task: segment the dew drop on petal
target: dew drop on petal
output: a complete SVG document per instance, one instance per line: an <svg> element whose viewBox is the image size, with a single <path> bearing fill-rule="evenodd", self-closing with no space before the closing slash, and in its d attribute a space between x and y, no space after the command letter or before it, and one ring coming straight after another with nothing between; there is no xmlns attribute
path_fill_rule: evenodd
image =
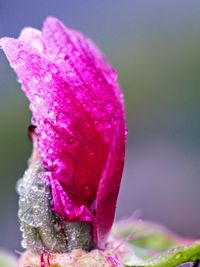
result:
<svg viewBox="0 0 200 267"><path fill-rule="evenodd" d="M25 62L23 58L19 57L18 57L17 61L17 65L20 66L21 66L25 65Z"/></svg>
<svg viewBox="0 0 200 267"><path fill-rule="evenodd" d="M108 111L112 111L113 109L113 105L112 101L108 100L106 104L106 108Z"/></svg>
<svg viewBox="0 0 200 267"><path fill-rule="evenodd" d="M78 40L78 36L74 35L70 35L72 36L70 38L72 42L77 42Z"/></svg>
<svg viewBox="0 0 200 267"><path fill-rule="evenodd" d="M52 103L54 107L57 107L58 105L57 101L53 101L53 103Z"/></svg>
<svg viewBox="0 0 200 267"><path fill-rule="evenodd" d="M52 78L52 74L50 72L46 72L44 78L46 82L50 82L50 81Z"/></svg>
<svg viewBox="0 0 200 267"><path fill-rule="evenodd" d="M46 138L46 134L43 130L41 133L41 138L44 139Z"/></svg>
<svg viewBox="0 0 200 267"><path fill-rule="evenodd" d="M175 259L179 259L183 256L182 255L181 253L177 253L175 256Z"/></svg>
<svg viewBox="0 0 200 267"><path fill-rule="evenodd" d="M44 123L42 119L40 121L39 119L39 124L42 126Z"/></svg>
<svg viewBox="0 0 200 267"><path fill-rule="evenodd" d="M96 154L94 153L96 152L92 151L87 154L90 154L88 155L92 157Z"/></svg>
<svg viewBox="0 0 200 267"><path fill-rule="evenodd" d="M119 98L120 96L121 101L125 100L124 99L124 97L123 93L120 93Z"/></svg>
<svg viewBox="0 0 200 267"><path fill-rule="evenodd" d="M27 57L27 53L23 50L22 49L19 53L19 57L23 59L26 59Z"/></svg>
<svg viewBox="0 0 200 267"><path fill-rule="evenodd" d="M32 117L31 121L34 126L36 123L36 118L34 117Z"/></svg>
<svg viewBox="0 0 200 267"><path fill-rule="evenodd" d="M40 76L38 75L34 75L32 78L32 82L37 84L38 83L40 82Z"/></svg>
<svg viewBox="0 0 200 267"><path fill-rule="evenodd" d="M110 121L106 121L105 124L104 124L106 129L110 129L112 125L111 125Z"/></svg>
<svg viewBox="0 0 200 267"><path fill-rule="evenodd" d="M35 94L35 101L38 105L39 104L41 103L41 99L39 95Z"/></svg>
<svg viewBox="0 0 200 267"><path fill-rule="evenodd" d="M112 70L110 74L112 79L114 80L112 81L116 81L117 80L117 76L118 76L117 72L113 67Z"/></svg>
<svg viewBox="0 0 200 267"><path fill-rule="evenodd" d="M50 69L51 73L57 73L57 71L58 71L56 66L55 65L51 65L53 66L50 66Z"/></svg>
<svg viewBox="0 0 200 267"><path fill-rule="evenodd" d="M74 73L72 71L68 71L67 74L68 77L74 77Z"/></svg>
<svg viewBox="0 0 200 267"><path fill-rule="evenodd" d="M41 39L36 37L33 39L32 38L32 43L31 41L32 46L38 50L39 52L43 52L44 50L44 45Z"/></svg>
<svg viewBox="0 0 200 267"><path fill-rule="evenodd" d="M71 101L71 99L70 98L66 98L65 101L65 103L69 104Z"/></svg>
<svg viewBox="0 0 200 267"><path fill-rule="evenodd" d="M90 196L92 193L91 189L90 188L87 184L84 188L84 192L86 196Z"/></svg>
<svg viewBox="0 0 200 267"><path fill-rule="evenodd" d="M50 148L48 148L47 152L50 154L54 153L53 152L53 150L50 146Z"/></svg>
<svg viewBox="0 0 200 267"><path fill-rule="evenodd" d="M79 55L81 54L77 51L74 51L74 55L77 57L81 56Z"/></svg>
<svg viewBox="0 0 200 267"><path fill-rule="evenodd" d="M49 109L51 110L48 110L48 114L50 117L54 117L54 113L55 114L53 110Z"/></svg>
<svg viewBox="0 0 200 267"><path fill-rule="evenodd" d="M73 145L75 142L75 138L73 136L69 136L68 139L68 143L69 145Z"/></svg>
<svg viewBox="0 0 200 267"><path fill-rule="evenodd" d="M50 128L51 126L51 120L50 119L46 119L45 118L44 123L47 128Z"/></svg>
<svg viewBox="0 0 200 267"><path fill-rule="evenodd" d="M34 62L34 63L39 61L40 59L41 58L37 55L32 55L31 57L31 61Z"/></svg>

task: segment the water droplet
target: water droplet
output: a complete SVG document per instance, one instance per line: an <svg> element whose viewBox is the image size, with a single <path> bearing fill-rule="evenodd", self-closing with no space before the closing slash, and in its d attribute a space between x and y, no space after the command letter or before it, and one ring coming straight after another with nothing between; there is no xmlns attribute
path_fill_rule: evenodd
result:
<svg viewBox="0 0 200 267"><path fill-rule="evenodd" d="M42 172L38 174L39 178L46 182L48 185L49 183L49 181L51 176L51 172Z"/></svg>
<svg viewBox="0 0 200 267"><path fill-rule="evenodd" d="M108 100L106 104L106 108L108 111L112 111L113 109L113 104L111 100Z"/></svg>
<svg viewBox="0 0 200 267"><path fill-rule="evenodd" d="M122 101L124 100L124 96L123 93L119 93L121 94L119 96Z"/></svg>
<svg viewBox="0 0 200 267"><path fill-rule="evenodd" d="M46 138L46 132L42 131L41 134L41 138L44 139Z"/></svg>
<svg viewBox="0 0 200 267"><path fill-rule="evenodd" d="M75 142L75 138L73 136L69 136L68 139L68 143L69 145L73 145Z"/></svg>
<svg viewBox="0 0 200 267"><path fill-rule="evenodd" d="M77 42L78 41L78 37L75 35L71 35L70 39L71 39L72 42Z"/></svg>
<svg viewBox="0 0 200 267"><path fill-rule="evenodd" d="M98 112L98 107L97 106L93 106L92 109L93 112L96 113Z"/></svg>
<svg viewBox="0 0 200 267"><path fill-rule="evenodd" d="M25 65L25 62L23 58L19 57L18 57L17 61L17 65L20 66L21 66Z"/></svg>
<svg viewBox="0 0 200 267"><path fill-rule="evenodd" d="M25 240L22 240L21 242L21 246L25 249L27 249L27 244Z"/></svg>
<svg viewBox="0 0 200 267"><path fill-rule="evenodd" d="M58 71L56 66L55 65L51 65L53 66L50 66L50 69L51 73L57 73L57 71Z"/></svg>
<svg viewBox="0 0 200 267"><path fill-rule="evenodd" d="M31 43L33 47L37 49L39 52L43 52L44 48L45 48L43 43L41 39L37 37L33 38L35 39L32 39Z"/></svg>
<svg viewBox="0 0 200 267"><path fill-rule="evenodd" d="M41 124L41 127L44 123L42 119L39 121L40 126Z"/></svg>
<svg viewBox="0 0 200 267"><path fill-rule="evenodd" d="M35 192L39 191L38 190L37 186L35 184L34 187L33 185L31 189Z"/></svg>
<svg viewBox="0 0 200 267"><path fill-rule="evenodd" d="M71 101L71 99L70 98L66 98L65 101L68 105Z"/></svg>
<svg viewBox="0 0 200 267"><path fill-rule="evenodd" d="M53 152L53 150L50 146L50 148L48 148L47 152L50 154L54 153Z"/></svg>
<svg viewBox="0 0 200 267"><path fill-rule="evenodd" d="M108 121L105 122L105 127L106 129L110 129L112 125L110 125L112 124Z"/></svg>
<svg viewBox="0 0 200 267"><path fill-rule="evenodd" d="M50 72L46 72L45 75L44 79L45 79L46 82L50 82L50 81L52 78L52 74Z"/></svg>
<svg viewBox="0 0 200 267"><path fill-rule="evenodd" d="M22 49L19 53L19 58L26 59L28 55L27 52L26 52L23 50Z"/></svg>
<svg viewBox="0 0 200 267"><path fill-rule="evenodd" d="M54 107L57 107L58 105L57 101L53 101L53 103L52 103Z"/></svg>
<svg viewBox="0 0 200 267"><path fill-rule="evenodd" d="M177 254L176 254L175 258L178 259L180 259L182 255L183 254L179 253Z"/></svg>
<svg viewBox="0 0 200 267"><path fill-rule="evenodd" d="M77 57L81 56L79 55L81 54L77 51L74 51L74 55Z"/></svg>
<svg viewBox="0 0 200 267"><path fill-rule="evenodd" d="M65 120L66 118L65 114L61 112L56 116L56 120L60 122Z"/></svg>
<svg viewBox="0 0 200 267"><path fill-rule="evenodd" d="M58 54L59 58L64 58L66 54L66 53L65 49L61 49L59 52L59 56Z"/></svg>
<svg viewBox="0 0 200 267"><path fill-rule="evenodd" d="M72 71L68 71L67 74L68 77L74 77L74 73Z"/></svg>
<svg viewBox="0 0 200 267"><path fill-rule="evenodd" d="M118 77L117 72L113 67L111 70L111 74L110 74L113 81L117 80L117 75Z"/></svg>
<svg viewBox="0 0 200 267"><path fill-rule="evenodd" d="M73 49L73 45L69 43L67 45L67 49L70 53Z"/></svg>
<svg viewBox="0 0 200 267"><path fill-rule="evenodd" d="M84 192L86 196L90 196L92 193L91 189L90 188L87 184L84 188Z"/></svg>
<svg viewBox="0 0 200 267"><path fill-rule="evenodd" d="M32 104L34 103L30 103L29 107L32 112L34 112L36 110L35 105ZM33 124L34 124L34 123L33 122Z"/></svg>
<svg viewBox="0 0 200 267"><path fill-rule="evenodd" d="M67 215L70 215L70 211L71 210L67 209L65 211Z"/></svg>
<svg viewBox="0 0 200 267"><path fill-rule="evenodd" d="M38 62L40 59L41 58L37 55L32 55L31 58L32 62Z"/></svg>
<svg viewBox="0 0 200 267"><path fill-rule="evenodd" d="M32 79L33 83L39 83L40 79L40 76L38 75L34 75Z"/></svg>
<svg viewBox="0 0 200 267"><path fill-rule="evenodd" d="M50 117L54 117L54 113L55 114L53 110L49 109L51 110L48 110L48 114Z"/></svg>
<svg viewBox="0 0 200 267"><path fill-rule="evenodd" d="M32 117L31 121L34 126L36 123L36 118L34 117Z"/></svg>
<svg viewBox="0 0 200 267"><path fill-rule="evenodd" d="M41 103L41 99L39 95L35 94L34 99L35 97L35 101L38 105L39 104Z"/></svg>
<svg viewBox="0 0 200 267"><path fill-rule="evenodd" d="M94 156L95 154L94 150L93 152L92 150L90 153L89 151L89 156Z"/></svg>
<svg viewBox="0 0 200 267"><path fill-rule="evenodd" d="M44 123L48 129L51 125L51 120L50 119L46 119L45 118Z"/></svg>

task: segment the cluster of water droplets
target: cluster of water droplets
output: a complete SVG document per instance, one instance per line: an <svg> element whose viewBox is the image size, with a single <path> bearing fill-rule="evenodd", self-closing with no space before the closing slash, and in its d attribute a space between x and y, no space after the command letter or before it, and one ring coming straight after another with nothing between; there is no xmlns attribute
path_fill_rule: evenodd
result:
<svg viewBox="0 0 200 267"><path fill-rule="evenodd" d="M113 103L113 85L116 81L117 76L116 71L108 66L98 49L89 40L78 33L65 28L60 23L59 27L54 27L50 25L49 30L45 29L44 35L47 36L49 45L48 47L49 53L53 55L54 59L57 64L61 63L66 71L63 75L74 88L74 90L76 97L81 103L84 108L90 112L93 110L93 115L97 120L100 119L102 125L102 117L107 117L107 121L105 123L106 128L112 127L112 122L116 120L118 108L117 104ZM103 101L101 99L105 99L105 88L106 88L107 93L112 95L110 104L101 106ZM96 91L99 95L99 102L95 102L96 95L95 97ZM106 111L112 112L113 118L108 117ZM95 52L97 59L93 56ZM106 116L102 116L104 112Z"/></svg>
<svg viewBox="0 0 200 267"><path fill-rule="evenodd" d="M40 162L30 163L29 167L25 172L23 178L20 179L17 184L17 191L19 195L19 210L18 214L21 226L23 240L22 241L22 246L38 252L38 247L49 251L50 252L57 252L61 253L69 251L75 248L82 248L88 250L90 250L92 246L92 226L87 223L64 223L52 210L52 198L50 188L48 185L48 180L49 174L43 171L42 171Z"/></svg>

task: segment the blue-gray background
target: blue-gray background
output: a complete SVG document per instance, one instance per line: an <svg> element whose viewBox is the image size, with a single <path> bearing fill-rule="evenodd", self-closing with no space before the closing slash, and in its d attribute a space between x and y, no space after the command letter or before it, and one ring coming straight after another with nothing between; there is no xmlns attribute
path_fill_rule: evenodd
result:
<svg viewBox="0 0 200 267"><path fill-rule="evenodd" d="M129 130L125 171L118 203L117 218L130 216L135 210L140 209L142 218L158 221L168 226L180 234L200 237L199 189L200 185L200 41L200 1L190 0L145 1L141 0L63 0L59 1L51 0L46 1L36 0L0 0L0 36L10 36L17 37L21 29L25 26L41 27L42 22L47 15L55 15L69 26L78 29L91 37L104 51L111 62L119 72L119 79L125 93ZM8 64L3 53L0 53L0 245L11 250L20 249L20 234L17 219L17 196L15 192L15 182L22 175L25 168L27 159L31 151L31 146L26 135L26 131L30 118L28 110L28 103L20 89L15 76Z"/></svg>

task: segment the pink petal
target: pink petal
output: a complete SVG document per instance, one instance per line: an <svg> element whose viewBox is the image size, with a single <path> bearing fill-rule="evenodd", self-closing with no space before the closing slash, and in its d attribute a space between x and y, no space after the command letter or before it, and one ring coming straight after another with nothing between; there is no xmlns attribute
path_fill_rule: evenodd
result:
<svg viewBox="0 0 200 267"><path fill-rule="evenodd" d="M94 226L95 224L95 238L97 244L98 242L98 247L103 249L105 245L108 235L113 223L115 213L117 197L118 197L124 162L124 151L125 149L124 136L119 132L123 130L124 125L122 122L120 126L120 124L116 126L116 137L113 136L112 144L105 168L101 179L99 185L99 189L97 193L96 202L96 216Z"/></svg>
<svg viewBox="0 0 200 267"><path fill-rule="evenodd" d="M103 248L113 221L123 166L125 145L125 124L122 94L116 81L116 73L106 61L100 52L90 40L78 32L68 29L57 19L50 17L45 21L42 32L31 28L24 28L18 40L9 38L0 39L0 45L6 54L11 65L16 72L22 84L22 87L31 103L30 108L33 114L33 123L37 126L36 130L38 138L39 153L43 161L43 165L46 170L54 202L54 210L66 221L91 221L94 225L95 241L98 246Z"/></svg>
<svg viewBox="0 0 200 267"><path fill-rule="evenodd" d="M38 30L30 27L26 27L28 28L24 28L20 34L19 38L18 39L23 42L27 44L26 45L33 47L41 53L45 53L45 49L43 37L41 31Z"/></svg>

